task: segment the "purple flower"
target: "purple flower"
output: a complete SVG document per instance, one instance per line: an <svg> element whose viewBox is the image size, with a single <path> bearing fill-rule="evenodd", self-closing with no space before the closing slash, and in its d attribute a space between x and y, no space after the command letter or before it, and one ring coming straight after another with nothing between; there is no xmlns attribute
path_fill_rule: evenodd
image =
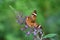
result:
<svg viewBox="0 0 60 40"><path fill-rule="evenodd" d="M37 32L35 31L32 33L35 35L37 35Z"/></svg>
<svg viewBox="0 0 60 40"><path fill-rule="evenodd" d="M27 24L26 26L25 24L25 28L28 28Z"/></svg>
<svg viewBox="0 0 60 40"><path fill-rule="evenodd" d="M30 35L30 31L29 32L28 30L27 35Z"/></svg>
<svg viewBox="0 0 60 40"><path fill-rule="evenodd" d="M41 35L44 33L40 32Z"/></svg>

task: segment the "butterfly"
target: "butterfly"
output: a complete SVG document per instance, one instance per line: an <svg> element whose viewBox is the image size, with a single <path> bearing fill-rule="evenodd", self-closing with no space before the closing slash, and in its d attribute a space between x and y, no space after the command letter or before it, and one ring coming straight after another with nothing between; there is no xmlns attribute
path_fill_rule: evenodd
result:
<svg viewBox="0 0 60 40"><path fill-rule="evenodd" d="M12 6L9 6L12 9L12 11L14 11L15 14L16 14L17 23L19 23L20 25L25 24L25 26L23 28L21 28L21 30L25 31L26 29L30 28L30 30L25 34L30 35L30 33L33 33L35 37L37 36L38 33L42 36L43 33L43 31L42 31L42 26L37 23L36 23L37 13L35 9L30 16L25 16L23 15L24 14L14 9ZM23 16L24 16L24 17ZM35 39L35 38L34 39Z"/></svg>
<svg viewBox="0 0 60 40"><path fill-rule="evenodd" d="M35 38L33 39L35 39L38 33L42 36L43 32L42 30L42 26L37 23L36 24L37 13L35 9L30 16L28 16L22 17L22 15L18 15L17 18L17 20L20 25L24 24L26 25L22 28L20 29L24 31L29 28L31 29L27 32L26 33L27 35L31 35L29 34L33 33Z"/></svg>
<svg viewBox="0 0 60 40"><path fill-rule="evenodd" d="M26 16L25 21L25 27L21 29L24 30L30 28L31 28L30 31L27 32L27 35L30 35L30 33L33 33L35 37L37 37L35 36L39 33L42 37L43 32L42 31L42 26L37 23L36 22L37 13L36 10L34 10L31 16Z"/></svg>

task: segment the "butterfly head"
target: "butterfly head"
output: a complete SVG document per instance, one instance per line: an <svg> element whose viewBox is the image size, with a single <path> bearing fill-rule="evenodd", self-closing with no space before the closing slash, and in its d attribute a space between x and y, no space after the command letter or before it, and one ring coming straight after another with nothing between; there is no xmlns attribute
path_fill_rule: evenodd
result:
<svg viewBox="0 0 60 40"><path fill-rule="evenodd" d="M32 19L35 20L36 20L37 13L36 10L34 10L31 16Z"/></svg>
<svg viewBox="0 0 60 40"><path fill-rule="evenodd" d="M33 16L37 16L37 13L35 9L32 14Z"/></svg>

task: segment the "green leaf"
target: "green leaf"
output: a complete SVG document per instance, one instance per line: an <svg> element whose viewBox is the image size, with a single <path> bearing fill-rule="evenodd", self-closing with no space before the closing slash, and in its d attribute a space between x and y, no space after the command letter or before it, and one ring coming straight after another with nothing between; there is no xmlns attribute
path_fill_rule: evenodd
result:
<svg viewBox="0 0 60 40"><path fill-rule="evenodd" d="M51 38L56 36L56 34L48 34L43 37L44 38Z"/></svg>

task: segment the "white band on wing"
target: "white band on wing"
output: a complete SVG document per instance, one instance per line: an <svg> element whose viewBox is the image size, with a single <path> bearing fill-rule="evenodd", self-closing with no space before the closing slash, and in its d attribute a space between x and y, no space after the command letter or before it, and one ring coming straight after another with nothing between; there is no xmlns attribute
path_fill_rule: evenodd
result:
<svg viewBox="0 0 60 40"><path fill-rule="evenodd" d="M33 14L37 16L37 14L33 13Z"/></svg>
<svg viewBox="0 0 60 40"><path fill-rule="evenodd" d="M38 28L42 27L41 26L40 24Z"/></svg>

